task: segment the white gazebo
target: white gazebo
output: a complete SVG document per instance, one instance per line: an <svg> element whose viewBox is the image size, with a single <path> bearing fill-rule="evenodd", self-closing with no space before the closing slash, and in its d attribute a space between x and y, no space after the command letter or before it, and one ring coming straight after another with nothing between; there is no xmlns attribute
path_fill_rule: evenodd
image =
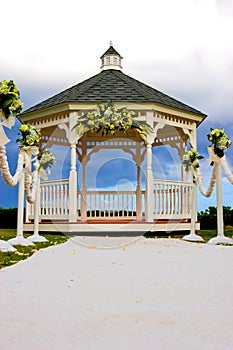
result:
<svg viewBox="0 0 233 350"><path fill-rule="evenodd" d="M195 189L193 183L187 179L182 162L184 152L189 147L196 149L196 128L207 115L123 73L121 63L122 57L113 47L111 42L110 47L101 57L101 72L74 86L30 108L21 114L19 118L22 123L28 123L39 129L42 135L42 142L41 147L49 148L57 145L70 148L70 164L69 177L65 179L61 178L51 181L41 181L40 188L39 211L39 231L88 232L130 231L135 232L158 231L156 232L189 231L191 227L191 204ZM97 105L109 103L114 103L120 108L124 107L134 112L136 120L148 122L153 131L144 139L133 129L126 134L119 132L112 136L89 132L79 135L74 127L80 118L89 111L93 111ZM130 188L113 190L108 188L87 187L86 180L86 172L91 161L102 149L109 153L113 150L120 150L131 156L132 160L135 164L135 186ZM159 157L155 159L153 150L162 146L169 147L171 155L179 156L179 179L154 178L153 172L154 166L153 161L160 162ZM24 231L33 231L34 213L33 205L27 204ZM93 179L97 175L93 171ZM200 228L197 221L196 228ZM145 181L141 181L144 175Z"/></svg>

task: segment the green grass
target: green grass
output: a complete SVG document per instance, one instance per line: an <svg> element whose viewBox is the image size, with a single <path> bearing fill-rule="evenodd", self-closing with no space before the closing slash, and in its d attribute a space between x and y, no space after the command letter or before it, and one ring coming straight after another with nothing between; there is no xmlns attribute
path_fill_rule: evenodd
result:
<svg viewBox="0 0 233 350"><path fill-rule="evenodd" d="M202 230L195 232L200 235L205 241L206 242L212 238L216 237L217 233L217 230ZM233 227L228 228L226 225L225 230L225 232L224 233L226 237L232 238L233 236Z"/></svg>
<svg viewBox="0 0 233 350"><path fill-rule="evenodd" d="M163 232L160 233L156 232L153 233L149 232L144 235L147 238L175 238L180 239L184 236L188 234L189 234L189 232L185 232L179 231L181 232L176 232L174 235L172 232L167 234ZM212 238L216 237L217 235L217 230L200 230L195 232L203 238L205 242L207 242ZM233 238L233 226L227 226L225 227L225 231L224 233L226 237Z"/></svg>
<svg viewBox="0 0 233 350"><path fill-rule="evenodd" d="M59 244L66 242L69 238L69 237L62 235L64 234L58 234L46 233L41 235L47 238L48 242L43 242L33 243L36 245L32 246L26 246L28 247L20 246L16 246L14 247L18 250L15 252L1 252L0 250L0 269L17 263L18 262L26 259L32 255L39 250L47 247ZM15 237L16 235L16 229L0 229L0 239L7 240ZM25 239L26 238L31 235L27 234L24 234Z"/></svg>

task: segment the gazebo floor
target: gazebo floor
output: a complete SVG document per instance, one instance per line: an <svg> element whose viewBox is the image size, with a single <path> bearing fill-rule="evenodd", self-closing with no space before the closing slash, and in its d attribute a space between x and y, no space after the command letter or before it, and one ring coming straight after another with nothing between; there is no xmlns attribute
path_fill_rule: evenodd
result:
<svg viewBox="0 0 233 350"><path fill-rule="evenodd" d="M167 232L190 231L191 225L190 221L178 220L159 220L155 222L136 221L128 220L89 220L85 221L71 222L58 221L48 222L44 221L39 223L39 232L55 232L72 233L83 234L92 232L93 233L98 233L102 232L104 235L109 233L126 232L134 232L138 235L139 233L143 234L147 232ZM34 232L34 223L24 223L24 232ZM200 223L196 221L196 230L200 230Z"/></svg>

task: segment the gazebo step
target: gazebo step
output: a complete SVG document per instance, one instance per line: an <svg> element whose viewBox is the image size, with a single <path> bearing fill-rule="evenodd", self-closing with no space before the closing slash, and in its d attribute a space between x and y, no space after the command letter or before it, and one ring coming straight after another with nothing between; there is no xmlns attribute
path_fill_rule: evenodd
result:
<svg viewBox="0 0 233 350"><path fill-rule="evenodd" d="M72 233L99 232L103 232L103 234L108 234L108 232L134 232L138 234L143 234L147 232L165 232L186 231L190 231L191 227L191 223L187 221L183 222L179 220L177 221L160 221L156 222L122 221L94 221L90 220L89 222L57 222L47 222L39 223L39 232L53 232ZM24 231L30 232L34 231L34 223L24 223ZM196 230L200 229L200 225L197 221L196 226Z"/></svg>

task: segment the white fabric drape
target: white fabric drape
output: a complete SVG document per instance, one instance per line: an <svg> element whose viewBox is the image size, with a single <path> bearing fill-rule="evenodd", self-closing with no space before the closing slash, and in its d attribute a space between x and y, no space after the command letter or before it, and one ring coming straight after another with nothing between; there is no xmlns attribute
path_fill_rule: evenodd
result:
<svg viewBox="0 0 233 350"><path fill-rule="evenodd" d="M194 171L194 175L197 181L199 188L200 191L203 196L208 197L212 194L216 180L216 170L215 163L212 170L212 173L209 185L207 189L205 189L205 188L201 172L199 168L198 168Z"/></svg>
<svg viewBox="0 0 233 350"><path fill-rule="evenodd" d="M0 146L0 168L2 175L2 176L7 184L7 185L12 186L16 186L19 181L20 177L21 178L24 167L24 156L23 152L20 151L19 155L18 156L17 168L15 173L16 174L12 176L10 172L8 163L7 159L5 146Z"/></svg>

